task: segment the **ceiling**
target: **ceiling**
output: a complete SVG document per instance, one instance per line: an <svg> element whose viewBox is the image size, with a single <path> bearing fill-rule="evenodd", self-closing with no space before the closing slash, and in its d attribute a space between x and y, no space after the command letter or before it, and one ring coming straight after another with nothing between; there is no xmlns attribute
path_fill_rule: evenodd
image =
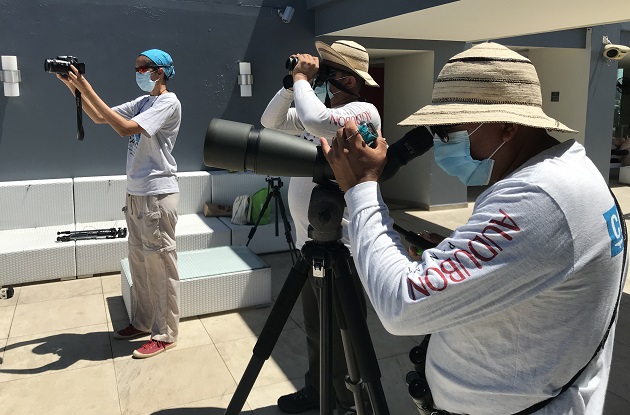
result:
<svg viewBox="0 0 630 415"><path fill-rule="evenodd" d="M436 40L474 42L594 26L623 22L630 22L630 0L461 0L442 5L347 28L325 34L333 36ZM376 59L410 53L404 50L369 49L370 55ZM630 69L630 53L618 63L620 68Z"/></svg>
<svg viewBox="0 0 630 415"><path fill-rule="evenodd" d="M471 42L555 31L630 21L630 0L461 0L332 32L326 35L411 39L458 41Z"/></svg>

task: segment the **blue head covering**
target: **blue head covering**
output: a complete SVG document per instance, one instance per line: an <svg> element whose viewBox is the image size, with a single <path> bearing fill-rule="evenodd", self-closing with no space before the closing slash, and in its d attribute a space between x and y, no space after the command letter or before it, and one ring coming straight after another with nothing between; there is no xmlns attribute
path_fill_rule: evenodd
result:
<svg viewBox="0 0 630 415"><path fill-rule="evenodd" d="M140 55L147 57L151 60L157 65L163 68L166 78L170 79L174 76L175 72L172 59L170 55L162 50L156 49L152 49L142 52Z"/></svg>

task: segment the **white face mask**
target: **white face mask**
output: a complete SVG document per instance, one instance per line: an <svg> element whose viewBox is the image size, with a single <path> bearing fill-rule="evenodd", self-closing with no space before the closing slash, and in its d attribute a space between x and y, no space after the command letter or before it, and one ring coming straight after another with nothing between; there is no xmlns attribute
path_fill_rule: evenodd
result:
<svg viewBox="0 0 630 415"><path fill-rule="evenodd" d="M136 81L138 85L143 91L147 92L151 92L155 86L156 82L151 80L151 73L152 72L148 71L143 74L136 72Z"/></svg>

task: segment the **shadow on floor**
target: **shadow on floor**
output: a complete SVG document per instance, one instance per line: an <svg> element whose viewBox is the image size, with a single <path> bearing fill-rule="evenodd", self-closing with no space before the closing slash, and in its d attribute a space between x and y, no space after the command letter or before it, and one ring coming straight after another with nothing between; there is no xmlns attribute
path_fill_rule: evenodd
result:
<svg viewBox="0 0 630 415"><path fill-rule="evenodd" d="M84 334L65 333L8 344L4 350L4 365L11 365L9 351L37 344L31 351L32 354L41 355L57 355L59 359L39 367L20 369L10 369L0 368L0 373L15 374L37 374L49 371L56 371L65 369L80 361L103 361L128 355L127 350L122 350L112 357L112 351L109 332L92 332ZM137 344L129 347L139 347L141 342Z"/></svg>

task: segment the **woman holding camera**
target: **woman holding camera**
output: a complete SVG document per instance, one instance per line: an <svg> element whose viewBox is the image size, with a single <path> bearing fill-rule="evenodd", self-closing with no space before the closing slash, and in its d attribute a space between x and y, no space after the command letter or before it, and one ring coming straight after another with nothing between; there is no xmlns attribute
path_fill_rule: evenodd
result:
<svg viewBox="0 0 630 415"><path fill-rule="evenodd" d="M132 353L135 358L149 358L176 346L179 321L179 281L175 237L179 191L176 175L177 165L172 153L181 123L181 105L175 94L167 89L167 83L175 74L172 58L168 53L156 48L140 53L135 62L136 81L139 87L147 93L129 102L110 108L96 93L84 76L72 65L67 75L57 75L73 93L78 91L82 94L84 112L97 124L109 124L120 136L128 139L127 164L127 189L125 214L128 230L129 263L133 279L132 295L134 307L133 320L129 326L116 332L113 336L119 339L128 339L151 334L150 340Z"/></svg>

